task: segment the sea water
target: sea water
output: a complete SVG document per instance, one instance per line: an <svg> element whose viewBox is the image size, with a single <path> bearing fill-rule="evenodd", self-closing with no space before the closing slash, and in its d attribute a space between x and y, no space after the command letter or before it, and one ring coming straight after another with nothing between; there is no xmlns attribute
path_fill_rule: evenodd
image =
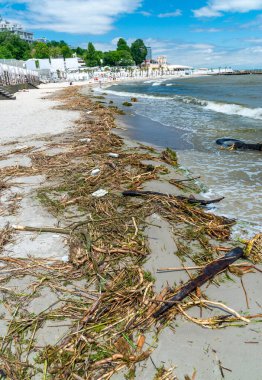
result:
<svg viewBox="0 0 262 380"><path fill-rule="evenodd" d="M212 76L183 78L138 82L115 85L105 91L113 95L117 95L120 100L136 96L139 102L133 104L132 113L144 116L159 123L161 129L157 134L157 145L164 147L168 136L168 146L176 148L181 166L191 171L194 176L201 176L201 182L207 186L205 196L210 198L224 196L225 200L216 206L215 213L238 219L238 227L234 234L249 236L260 230L262 225L262 152L247 150L230 151L221 149L215 142L218 138L233 138L252 143L262 143L262 75L246 75L244 76ZM143 124L132 135L132 129L128 134L139 141L143 135L143 141L154 144L154 129L145 135L143 131ZM182 148L176 138L178 130ZM188 143L186 146L183 141Z"/></svg>

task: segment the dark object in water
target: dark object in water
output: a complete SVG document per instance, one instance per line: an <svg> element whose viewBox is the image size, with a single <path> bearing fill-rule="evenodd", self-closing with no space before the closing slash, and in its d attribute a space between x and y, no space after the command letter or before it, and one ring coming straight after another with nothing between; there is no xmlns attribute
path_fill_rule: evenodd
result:
<svg viewBox="0 0 262 380"><path fill-rule="evenodd" d="M225 256L218 259L210 263L203 268L202 273L185 284L181 286L177 293L155 312L153 315L154 318L157 318L174 306L179 302L180 302L190 294L197 288L201 286L205 283L210 280L216 275L220 273L226 269L226 268L237 260L243 257L244 252L242 248L238 247L230 251Z"/></svg>
<svg viewBox="0 0 262 380"><path fill-rule="evenodd" d="M227 148L240 149L246 149L262 151L262 144L260 143L254 144L246 143L242 141L236 139L226 138L216 139L216 144L220 145Z"/></svg>
<svg viewBox="0 0 262 380"><path fill-rule="evenodd" d="M134 196L153 195L157 195L170 197L174 197L180 200L185 200L192 204L197 204L206 205L219 202L225 198L223 197L211 200L204 200L182 196L177 196L166 194L160 192L150 191L138 191L128 190L123 192L122 191L122 195L127 196Z"/></svg>

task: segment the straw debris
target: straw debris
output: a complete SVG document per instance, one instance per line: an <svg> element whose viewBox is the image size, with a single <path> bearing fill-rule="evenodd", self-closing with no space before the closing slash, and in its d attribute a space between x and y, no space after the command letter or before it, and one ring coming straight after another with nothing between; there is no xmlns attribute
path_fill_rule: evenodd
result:
<svg viewBox="0 0 262 380"><path fill-rule="evenodd" d="M0 170L0 183L11 177L43 175L46 180L45 186L38 189L36 197L51 214L59 218L59 226L12 226L6 226L0 233L0 252L12 238L14 232L32 231L43 234L52 233L64 235L70 250L68 263L60 260L28 258L23 260L0 255L1 274L0 286L4 293L7 326L5 335L0 338L0 356L1 370L9 379L30 379L38 373L45 379L67 380L84 379L109 379L117 372L128 369L130 376L135 376L135 364L150 358L153 347L146 344L146 332L155 327L159 331L179 313L194 322L206 327L219 328L237 321L245 325L250 316L242 316L223 305L225 315L206 320L194 319L188 316L187 310L192 307L211 307L211 303L192 294L169 312L164 321L156 321L153 316L160 304L169 300L175 291L166 287L159 295L154 293L154 277L143 269L143 264L150 254L144 232L147 217L156 212L171 223L177 236L178 256L188 256L199 266L208 264L217 257L218 251L216 246L229 239L230 229L234 221L208 213L197 204L192 204L185 199L169 196L149 195L145 198L135 199L123 197L122 192L126 190L140 191L147 181L159 179L163 172L163 167L143 164L144 160L159 160L177 167L176 153L168 149L160 155L149 147L126 148L122 138L112 133L115 123L114 116L119 110L98 104L94 98L81 95L72 85L54 98L62 103L55 108L81 111L81 117L72 131L50 138L49 147L64 147L59 153L52 155L45 151L27 150L32 162L32 167L7 167ZM66 325L64 333L55 343L40 345L38 339L51 322L60 327ZM47 294L46 299L56 299L38 313L30 312L30 304L43 294ZM15 277L28 283L26 288L14 291L8 284ZM156 374L155 379L175 379L172 368L168 371L163 368ZM99 199L91 194L102 188L108 193ZM189 246L193 242L201 248L198 254L192 253ZM100 168L96 176L91 175L94 168ZM112 152L117 154L116 159L108 155ZM211 239L220 242L216 245L211 243Z"/></svg>

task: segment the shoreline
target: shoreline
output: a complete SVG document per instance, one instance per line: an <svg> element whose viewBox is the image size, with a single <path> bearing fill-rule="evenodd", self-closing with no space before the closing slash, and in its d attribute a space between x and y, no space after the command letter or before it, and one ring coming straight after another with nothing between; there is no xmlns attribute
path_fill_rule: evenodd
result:
<svg viewBox="0 0 262 380"><path fill-rule="evenodd" d="M67 240L70 262L57 261L53 267L48 265L48 254L46 261L28 259L22 276L22 261L17 259L16 268L19 278L7 277L4 282L4 287L18 291L24 287L30 312L41 313L57 301L56 295L65 300L70 294L73 298L68 311L62 303L54 313L68 318L67 323L54 320L54 326L60 325L54 337L48 323L39 336L38 318L33 325L35 331L27 352L33 351L33 340L35 335L50 344L52 355L47 359L47 371L56 369L73 380L72 373L83 377L82 367L94 374L111 372L111 378L123 379L125 374L113 375L119 370L136 368L138 379L153 379L156 371L150 360L144 361L151 355L158 368L165 362L166 371L177 364L179 368L174 371L179 380L196 368L199 379L207 378L220 379L220 362L234 371L227 379L235 379L242 374L252 374L252 379L259 380L254 372L258 354L257 345L239 345L244 340L256 340L257 336L248 325L240 330L236 340L233 327L223 330L203 330L207 333L202 335L203 329L173 310L168 317L170 321L177 317L176 335L167 326L159 336L159 343L153 352L146 350L154 341L150 333L155 323L147 313L149 308L157 308L153 301L162 292L162 300L171 297L163 294L163 288L168 280L170 286L175 282L185 281L189 278L185 271L179 273L157 274L157 268L165 266L191 266L201 259L203 265L236 244L226 240L223 244L213 236L213 231L220 235L220 230L205 224L200 227L211 234L211 239L202 241L195 232L191 222L199 223L199 219L193 219L187 224L187 212L194 210L203 218L208 217L211 221L218 222L228 237L228 229L221 219L203 214L201 209L178 203L175 214L161 197L136 200L121 197L121 191L130 188L159 191L175 195L190 194L187 189L170 182L185 180L178 167L166 162L160 154L150 148L134 142L127 143L113 134L116 114L105 105L98 102L90 88L89 98L82 97L76 89L68 87L64 93L57 94L55 104L62 113L69 109L75 113L75 127L64 130L61 134L48 136L46 151L32 151L33 168L20 167L19 177L45 175L48 180L40 189L40 203L53 217L53 235L62 229L69 229L71 242ZM239 278L234 276L236 284L219 282L220 288L208 286L203 290L211 299L220 300L223 291L223 301L240 311L246 310L250 314L257 313L256 299L259 299L259 274L254 274L247 284L251 310L246 307ZM87 352L77 371L67 365L61 369L54 367L58 353L52 347L58 340L61 348L71 356L68 344L85 351L86 345L96 353L89 362ZM87 324L82 332L84 338L71 339L65 324L76 326L84 317ZM98 350L94 343L101 334L107 338L107 343L112 340L110 330L119 338L106 352L104 344ZM111 316L124 333L118 336L119 332L104 315L105 304L114 311ZM109 194L97 200L89 195L102 186ZM126 311L126 322L132 326L134 315L137 327L122 329L123 307ZM108 291L108 287L113 289L114 298L119 296L120 310ZM228 363L229 347L238 350L238 356L231 357ZM41 292L40 298L31 294L33 283ZM41 232L44 221L40 219L38 233L45 240L47 235ZM249 352L249 363L243 363L238 359ZM210 349L205 349L210 345L217 351L217 360ZM90 174L97 167L101 172L97 177ZM31 225L36 226L37 218L30 216ZM135 344L146 339L146 346L141 346ZM193 252L186 251L186 245L190 243ZM199 319L199 308L192 314ZM39 376L43 376L43 367L39 366ZM209 310L206 317L217 315ZM4 354L4 368L9 358ZM177 333L182 346L177 345ZM199 350L200 337L203 350ZM15 169L7 174L14 176ZM91 248L86 249L90 238ZM89 228L84 228L87 219ZM47 272L52 271L52 280ZM220 280L225 280L224 275L220 275ZM111 152L118 156L110 157ZM37 268L32 272L31 265ZM186 231L192 231L188 237ZM196 218L193 211L191 218ZM146 257L147 263L142 265ZM37 261L41 264L39 270ZM27 190L30 183L25 185ZM214 336L216 341L213 347Z"/></svg>
<svg viewBox="0 0 262 380"><path fill-rule="evenodd" d="M240 194L240 200L236 199L235 194L237 191L238 178L240 182L245 179L245 173L242 174L236 170L238 177L234 174L234 156L242 154L237 163L243 166L243 172L245 167L245 159L242 152L225 152L224 157L220 151L212 148L212 144L215 145L215 139L219 137L218 134L210 144L210 149L201 146L199 150L194 147L187 136L189 132L185 130L179 129L171 124L164 124L152 115L150 117L148 112L142 112L148 101L144 101L141 94L137 94L138 99L138 103L131 101L134 107L126 107L122 106L123 100L130 102L130 98L135 97L135 93L129 92L122 96L121 91L119 94L112 91L107 92L107 88L102 89L96 87L95 90L100 95L104 95L106 99L113 101L118 107L127 114L117 117L127 130L120 135L148 144L152 144L158 146L161 150L168 146L176 150L186 172L189 167L191 173L202 177L203 197L214 196L225 196L223 203L219 204L217 210L218 215L235 219L239 222L233 231L235 239L240 238L250 239L254 234L261 232L259 212L260 207L258 202L250 202L245 199L246 196L244 190ZM215 169L216 163L214 158L211 168L212 175L203 175L203 172L208 171L208 158L211 153L211 158L217 156L219 166L217 172ZM226 159L228 159L230 164L229 168L232 173L234 180L231 181L223 171ZM256 183L252 177L246 188L247 192L252 191ZM253 155L255 160L260 158L257 153L247 152L249 156ZM247 170L249 174L252 170L252 165L248 163ZM246 201L246 210L240 206ZM257 197L259 190L258 186L258 191L254 192L254 197ZM227 187L226 177L229 181L229 187ZM256 175L257 181L259 183L259 174ZM140 112L136 113L136 104ZM211 140L206 135L207 141ZM141 101L142 106L138 107ZM148 115L143 117L143 113ZM214 117L219 117L215 113ZM218 181L218 187L216 181Z"/></svg>

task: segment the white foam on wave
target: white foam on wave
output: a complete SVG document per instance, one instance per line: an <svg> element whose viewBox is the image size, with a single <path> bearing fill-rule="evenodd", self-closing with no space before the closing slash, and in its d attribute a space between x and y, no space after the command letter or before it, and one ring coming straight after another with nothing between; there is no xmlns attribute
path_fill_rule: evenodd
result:
<svg viewBox="0 0 262 380"><path fill-rule="evenodd" d="M244 117L253 118L253 119L262 120L262 108L254 108L254 109L242 106L235 104L229 104L213 102L208 102L205 106L205 108L213 111L222 113L230 115L236 115Z"/></svg>
<svg viewBox="0 0 262 380"><path fill-rule="evenodd" d="M139 93L125 92L110 90L100 89L98 88L94 90L97 92L105 92L105 90L107 94L111 94L116 96L125 97L134 97L144 99L164 100L169 99L174 99L174 97L160 96L151 95Z"/></svg>
<svg viewBox="0 0 262 380"><path fill-rule="evenodd" d="M143 99L168 100L173 100L181 102L187 104L191 104L203 107L208 110L229 115L239 115L237 116L252 118L258 120L262 120L262 108L250 108L236 104L224 103L217 102L200 99L194 97L177 95L169 96L161 96L137 93L125 92L116 91L112 90L106 90L107 93L119 96L126 97L135 97ZM163 82L154 82L151 86L159 86ZM105 90L97 88L96 91L101 92Z"/></svg>
<svg viewBox="0 0 262 380"><path fill-rule="evenodd" d="M181 101L186 104L192 104L204 107L205 109L229 115L236 115L244 117L253 118L253 119L262 120L262 108L250 108L243 106L235 104L223 103L205 100L187 96L187 97L177 95L173 98L178 101Z"/></svg>

